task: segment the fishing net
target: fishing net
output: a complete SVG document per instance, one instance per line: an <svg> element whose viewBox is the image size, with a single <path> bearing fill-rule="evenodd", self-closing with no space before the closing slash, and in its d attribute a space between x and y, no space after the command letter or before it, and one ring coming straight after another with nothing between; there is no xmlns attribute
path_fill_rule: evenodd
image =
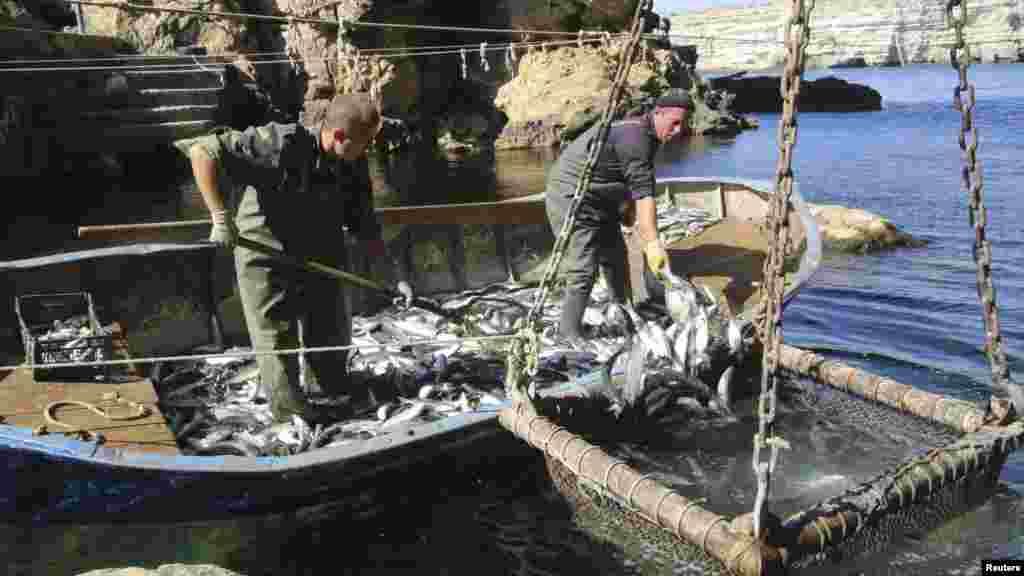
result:
<svg viewBox="0 0 1024 576"><path fill-rule="evenodd" d="M995 493L1006 454L1017 446L1021 425L979 427L985 412L965 403L957 403L959 419L975 431L969 432L889 406L788 371L780 392L776 428L792 448L781 453L773 478L769 508L782 522L766 536L769 547L786 551L789 569L801 573L834 573L835 563L873 555L910 536L916 538L983 504ZM534 423L532 433L522 434L529 419L507 419L505 424L545 452L551 482L583 519L619 527L617 536L640 529L663 533L652 541L658 543L660 562L673 564L675 573L721 573L728 568L741 573L772 573L772 562L750 562L750 538L732 520L751 511L757 486L751 468L751 439L757 427L752 400L738 401L732 414L712 413L687 398L678 398L676 408L627 441L599 433L602 426L594 423L592 431L551 414L553 438ZM554 432L563 426L578 436L575 444ZM596 459L589 447L598 448L609 460L585 466ZM697 508L710 512L703 519L694 512ZM663 490L644 493L651 484ZM754 373L746 384L754 389ZM665 538L673 532L683 538ZM623 475L628 466L633 476Z"/></svg>

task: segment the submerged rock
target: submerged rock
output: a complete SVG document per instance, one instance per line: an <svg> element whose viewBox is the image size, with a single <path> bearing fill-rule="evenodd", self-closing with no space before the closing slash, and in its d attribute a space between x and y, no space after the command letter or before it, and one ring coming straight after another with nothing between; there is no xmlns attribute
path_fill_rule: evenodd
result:
<svg viewBox="0 0 1024 576"><path fill-rule="evenodd" d="M864 210L835 205L819 205L809 204L808 208L815 218L820 230L823 244L826 248L839 251L865 253L891 247L906 246L917 247L925 245L926 241L912 237L909 233L902 231L885 218Z"/></svg>

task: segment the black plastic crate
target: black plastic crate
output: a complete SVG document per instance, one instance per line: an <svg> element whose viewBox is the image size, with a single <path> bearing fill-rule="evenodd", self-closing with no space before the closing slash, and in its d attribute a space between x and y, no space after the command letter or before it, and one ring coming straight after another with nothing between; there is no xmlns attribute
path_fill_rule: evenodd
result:
<svg viewBox="0 0 1024 576"><path fill-rule="evenodd" d="M35 365L70 362L88 362L112 359L113 335L104 332L95 311L91 295L86 292L68 292L70 293L27 294L15 297L15 305L27 358ZM88 366L83 367L37 368L32 372L36 381L75 380L93 380L99 375L109 377L109 367L104 366L98 367ZM76 325L90 329L90 335L80 333L46 337L55 329L55 323Z"/></svg>

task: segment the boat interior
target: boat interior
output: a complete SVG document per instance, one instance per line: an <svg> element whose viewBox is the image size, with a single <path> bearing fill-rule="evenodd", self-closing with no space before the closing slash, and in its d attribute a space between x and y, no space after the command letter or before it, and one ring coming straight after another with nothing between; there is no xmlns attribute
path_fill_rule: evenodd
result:
<svg viewBox="0 0 1024 576"><path fill-rule="evenodd" d="M149 367L137 364L109 367L97 376L94 370L85 380L65 381L58 377L37 378L33 370L19 369L7 372L0 381L0 415L3 424L50 434L102 433L106 445L141 452L177 454L180 448ZM659 214L671 207L704 211L703 225L677 234L669 246L672 270L711 292L730 316L744 314L760 297L759 281L769 245L765 222L772 191L765 183L706 179L672 179L658 183ZM506 230L525 225L546 224L542 194L504 202L385 210L382 219L388 226L437 228L484 224ZM145 355L193 353L218 349L223 311L214 306L210 318L190 317L155 334L153 330L122 330L119 322L112 323L112 357L125 359ZM469 270L469 289L509 280L508 275L521 283L539 279L549 259L527 258L528 247L503 239L504 247L492 245L491 253L476 258L476 267L488 267L488 271ZM817 268L819 247L814 226L797 194L790 220L790 245L798 248L787 271L788 298ZM654 302L657 297L635 236L625 229L635 302ZM418 287L453 285L420 271L411 276ZM8 285L17 288L17 274L31 267L7 265ZM176 330L188 332L188 344L175 347L167 340ZM196 334L206 333L215 344L197 344ZM433 274L446 277L459 273L460 265ZM244 334L244 326L229 326L225 331ZM99 260L84 259L76 265L87 268ZM550 250L553 240L550 234L541 241ZM111 299L119 297L111 292L102 296ZM145 340L161 341L161 345L151 345ZM670 227L659 219L659 229ZM516 210L507 210L508 203L515 204Z"/></svg>

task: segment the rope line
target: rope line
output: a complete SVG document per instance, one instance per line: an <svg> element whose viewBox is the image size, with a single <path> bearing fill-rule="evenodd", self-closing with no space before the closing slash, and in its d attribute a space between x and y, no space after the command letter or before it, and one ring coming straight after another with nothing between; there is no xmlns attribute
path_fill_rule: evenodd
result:
<svg viewBox="0 0 1024 576"><path fill-rule="evenodd" d="M282 50L276 51L242 52L225 52L216 54L194 55L168 54L164 55L156 54L128 54L120 56L60 58L20 59L0 60L0 64L34 64L118 61L155 59L164 60L177 60L190 61L194 58L203 59L233 59L241 57L248 59L255 57L282 56L292 56L294 52ZM395 52L404 52L415 53L421 51L428 51L446 49L479 48L480 43L462 43L460 44L418 45L399 47L364 48L357 49L360 54L371 54ZM493 50L506 49L510 46L539 46L543 44L554 45L576 44L578 41L516 42L488 44ZM585 40L585 42L598 41L594 38ZM318 54L311 49L310 53Z"/></svg>
<svg viewBox="0 0 1024 576"><path fill-rule="evenodd" d="M124 70L129 71L138 71L150 69L172 72L203 72L202 65L198 61L193 63L169 64L135 64L83 66L41 67L34 66L7 68L0 68L0 72L48 72ZM459 55L463 51L459 49L440 49L442 50L389 53L385 54L370 54L392 58L405 58L427 56ZM283 64L309 60L321 60L317 58L289 57L280 59L248 61L246 62L255 66L271 64ZM516 46L533 47L576 44L576 40L572 41L523 43ZM485 52L502 52L508 49L508 45L499 45L494 47L488 46ZM7 64L26 64L30 62L18 61L6 61L0 60L0 66ZM584 41L594 43L601 42L597 38ZM232 63L224 62L219 65L224 68ZM36 61L41 64L51 63L46 61ZM64 59L70 63L75 59ZM475 43L472 47L479 47Z"/></svg>
<svg viewBox="0 0 1024 576"><path fill-rule="evenodd" d="M235 357L239 358L341 351L367 348L380 349L395 348L396 344L355 344L343 346L304 347L294 349L274 350L244 350L216 353L143 358L99 361L34 364L25 364L0 366L0 371L11 371L19 369L45 369L79 367L94 367L164 362L218 359ZM451 345L469 342L503 341L516 338L514 334L460 338L416 340L397 346L401 348L424 345Z"/></svg>
<svg viewBox="0 0 1024 576"><path fill-rule="evenodd" d="M296 22L316 24L327 24L335 26L418 30L497 34L539 35L576 37L580 31L564 31L510 28L495 28L376 22L352 20L339 20L295 15L277 16L239 12L201 10L150 6L128 3L106 2L95 0L65 0L70 4L75 4L129 10L176 13L239 19L248 19L292 23ZM786 41L763 39L680 33L667 33L669 34L647 33L639 35L647 39L658 39L671 38L699 40L717 40L731 42L769 44L784 46ZM305 11L311 13L329 7L336 3L330 3ZM589 30L583 34L603 34L605 31ZM627 36L627 33L616 33L612 35Z"/></svg>
<svg viewBox="0 0 1024 576"><path fill-rule="evenodd" d="M139 69L177 66L188 69L194 68L191 62L207 60L206 64L217 64L230 65L234 59L243 58L253 65L285 63L313 59L322 59L318 56L302 57L288 51L262 51L258 52L229 52L203 55L153 54L129 54L120 56L108 57L45 58L35 59L0 59L0 66L15 66L45 64L67 64L81 62L122 62L139 60ZM403 57L459 54L462 49L479 49L481 43L462 43L464 44L418 45L399 47L362 48L357 51L361 54L388 57ZM554 41L516 42L487 44L486 52L506 51L509 47L524 48L535 48L545 46L558 46L577 45L579 40L558 40ZM892 45L886 41L844 44L829 44L835 48L867 48L871 47L886 48ZM1005 37L971 42L971 45L1000 44L1017 40L1016 36L1009 35ZM938 48L947 48L957 46L955 41L931 42L929 45ZM148 64L145 60L181 60L182 64ZM765 41L754 39L729 39L741 42L781 44L774 41ZM598 43L603 40L597 38L583 38L583 43ZM251 59L275 56L288 57L270 60ZM722 39L721 37L699 36L704 39ZM834 53L835 50L814 52L818 54ZM33 68L30 70L45 70L45 68ZM613 37L624 37L621 33ZM12 71L16 70L0 69L0 71Z"/></svg>

